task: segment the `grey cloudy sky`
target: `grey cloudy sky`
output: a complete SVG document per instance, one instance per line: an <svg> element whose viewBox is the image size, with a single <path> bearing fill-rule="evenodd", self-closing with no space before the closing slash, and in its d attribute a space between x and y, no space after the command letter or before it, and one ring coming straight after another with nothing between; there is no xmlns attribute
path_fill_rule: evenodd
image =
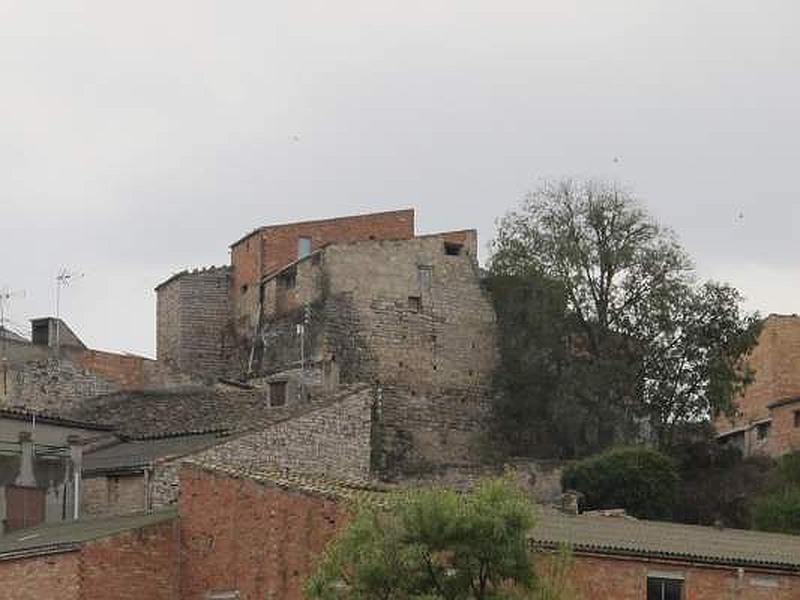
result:
<svg viewBox="0 0 800 600"><path fill-rule="evenodd" d="M800 5L794 0L554 0L502 1L220 1L0 0L0 283L27 293L11 302L11 318L22 327L28 318L54 312L54 274L64 265L87 274L63 294L62 313L90 345L107 349L154 354L154 284L186 266L227 263L227 245L260 224L415 206L421 232L477 226L484 243L492 237L495 218L514 206L540 178L567 175L613 178L635 190L658 219L674 228L696 260L701 275L730 281L746 294L749 307L765 312L800 312L796 231L800 222L800 198L797 183L800 131Z"/></svg>

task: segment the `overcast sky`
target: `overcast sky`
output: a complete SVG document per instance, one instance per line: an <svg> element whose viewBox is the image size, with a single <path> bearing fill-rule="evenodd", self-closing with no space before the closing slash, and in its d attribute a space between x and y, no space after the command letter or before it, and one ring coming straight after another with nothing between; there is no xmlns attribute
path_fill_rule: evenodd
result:
<svg viewBox="0 0 800 600"><path fill-rule="evenodd" d="M542 0L306 2L167 0L152 1L0 0L0 285L26 292L10 302L12 324L24 328L28 318L54 313L54 275L64 266L86 274L63 294L62 315L88 344L100 348L154 355L155 284L186 266L228 263L228 244L261 224L415 206L419 232L476 227L485 246L494 234L494 222L542 178L566 175L612 178L632 188L659 220L673 228L694 257L701 275L728 281L746 293L749 307L763 312L800 312L798 248L800 137L800 4L794 0Z"/></svg>

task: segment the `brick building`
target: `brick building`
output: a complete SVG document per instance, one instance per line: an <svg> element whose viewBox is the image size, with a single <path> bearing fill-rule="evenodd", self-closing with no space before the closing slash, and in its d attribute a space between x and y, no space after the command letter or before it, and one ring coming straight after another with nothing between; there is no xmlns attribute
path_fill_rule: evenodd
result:
<svg viewBox="0 0 800 600"><path fill-rule="evenodd" d="M390 489L326 478L292 476L275 470L245 471L202 461L184 465L181 474L183 492L179 504L182 532L181 597L188 600L209 598L216 592L223 598L301 600L302 586L323 547L346 522L354 503L381 503ZM567 545L573 556L566 579L583 600L767 600L788 600L800 597L800 537L795 536L637 520L622 516L570 515L542 507L529 539L537 551L536 568L545 570L555 549Z"/></svg>
<svg viewBox="0 0 800 600"><path fill-rule="evenodd" d="M40 600L46 598L65 600L135 600L143 598L155 600L174 600L179 597L179 532L174 510L144 515L132 515L98 520L78 521L30 529L0 538L0 598L11 600Z"/></svg>
<svg viewBox="0 0 800 600"><path fill-rule="evenodd" d="M715 422L721 441L734 444L742 449L745 454L763 453L772 456L779 456L793 450L800 449L800 318L796 315L778 315L772 314L764 321L757 345L748 358L748 364L754 370L755 380L737 400L737 413L732 417L719 416Z"/></svg>

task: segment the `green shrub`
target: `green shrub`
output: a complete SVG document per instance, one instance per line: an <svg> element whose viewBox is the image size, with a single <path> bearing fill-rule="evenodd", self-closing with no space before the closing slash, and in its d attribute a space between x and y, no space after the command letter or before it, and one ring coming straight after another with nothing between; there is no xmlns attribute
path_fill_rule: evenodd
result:
<svg viewBox="0 0 800 600"><path fill-rule="evenodd" d="M572 463L565 470L561 481L566 489L574 489L582 494L581 505L584 510L623 508L630 514L642 518L664 519L670 517L677 499L680 481L676 466L670 458L655 450L639 447L623 447L609 450L597 455Z"/></svg>
<svg viewBox="0 0 800 600"><path fill-rule="evenodd" d="M792 486L759 498L754 504L753 510L754 524L755 528L760 530L793 534L800 534L800 487Z"/></svg>

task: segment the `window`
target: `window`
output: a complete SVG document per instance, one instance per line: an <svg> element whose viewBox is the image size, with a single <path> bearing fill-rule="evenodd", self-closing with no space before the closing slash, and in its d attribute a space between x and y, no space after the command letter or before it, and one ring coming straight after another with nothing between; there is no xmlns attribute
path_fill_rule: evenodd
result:
<svg viewBox="0 0 800 600"><path fill-rule="evenodd" d="M311 253L311 237L298 237L297 248L297 258L301 259L307 256Z"/></svg>
<svg viewBox="0 0 800 600"><path fill-rule="evenodd" d="M675 579L662 577L647 577L647 600L682 600L683 581L679 579Z"/></svg>
<svg viewBox="0 0 800 600"><path fill-rule="evenodd" d="M422 306L421 297L417 296L408 296L408 306L411 311L417 313L421 312Z"/></svg>
<svg viewBox="0 0 800 600"><path fill-rule="evenodd" d="M273 407L284 406L286 402L287 381L276 381L269 383L269 396L270 406Z"/></svg>
<svg viewBox="0 0 800 600"><path fill-rule="evenodd" d="M241 293L245 295L248 290L248 284L243 284L241 287Z"/></svg>
<svg viewBox="0 0 800 600"><path fill-rule="evenodd" d="M463 248L463 244L451 242L444 242L444 251L446 255L452 256L456 256L460 255Z"/></svg>
<svg viewBox="0 0 800 600"><path fill-rule="evenodd" d="M420 288L420 290L424 293L430 292L432 287L432 277L433 267L430 265L418 265L418 281Z"/></svg>
<svg viewBox="0 0 800 600"><path fill-rule="evenodd" d="M794 422L794 427L796 428L800 427L800 410L795 410L793 414Z"/></svg>
<svg viewBox="0 0 800 600"><path fill-rule="evenodd" d="M758 440L763 440L767 438L769 434L770 428L770 422L765 422L763 423L759 423L756 428L756 434Z"/></svg>

